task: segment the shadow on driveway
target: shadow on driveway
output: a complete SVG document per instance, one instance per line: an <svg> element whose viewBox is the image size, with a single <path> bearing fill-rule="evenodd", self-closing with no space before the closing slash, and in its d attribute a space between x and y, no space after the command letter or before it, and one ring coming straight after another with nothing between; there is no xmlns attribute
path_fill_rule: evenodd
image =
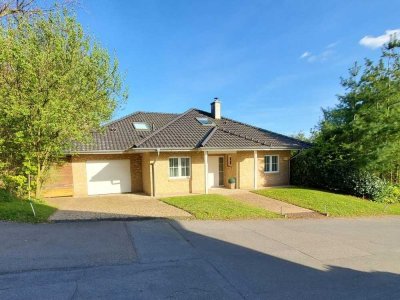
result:
<svg viewBox="0 0 400 300"><path fill-rule="evenodd" d="M295 299L395 299L400 297L400 277L397 271L388 272L399 260L399 241L390 241L388 237L397 231L400 219L373 220L369 226L366 220L323 220L270 221L212 222L160 220L128 222L93 222L31 225L24 224L0 223L0 299L104 298L111 299L198 298L202 299L217 298L237 299L248 298ZM344 240L353 230L359 231L359 243ZM330 258L324 251L329 246L333 244ZM349 229L343 235L334 228ZM325 262L336 259L336 263L329 264ZM368 229L373 225L376 230ZM320 225L319 229L311 229Z"/></svg>
<svg viewBox="0 0 400 300"><path fill-rule="evenodd" d="M114 195L106 195L82 197L72 197L50 198L46 199L47 203L59 209L48 220L57 222L60 221L98 220L111 220L118 219L125 220L139 218L176 218L180 219L193 217L188 212L167 204L152 197L140 194L118 194Z"/></svg>

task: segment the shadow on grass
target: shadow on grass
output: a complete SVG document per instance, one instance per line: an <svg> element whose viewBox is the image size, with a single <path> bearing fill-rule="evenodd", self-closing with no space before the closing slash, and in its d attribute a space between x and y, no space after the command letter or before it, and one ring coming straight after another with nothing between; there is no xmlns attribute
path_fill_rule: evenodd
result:
<svg viewBox="0 0 400 300"><path fill-rule="evenodd" d="M260 243L256 242L243 231L236 232L232 227L225 227L224 222L197 222L188 228L175 220L158 219L150 221L124 223L112 222L31 225L27 224L7 224L2 229L3 235L0 239L1 243L6 251L0 251L0 263L7 258L4 253L12 253L14 259L19 261L24 260L26 265L33 264L32 268L51 268L56 261L58 267L65 259L66 267L89 266L103 262L105 267L85 270L85 274L75 283L81 287L75 296L85 298L116 298L120 297L157 298L173 296L178 294L183 298L232 298L232 294L242 298L301 299L394 299L400 296L400 275L388 272L369 272L336 266L324 266L319 262L314 261L320 268L309 266L312 259L304 253L296 252L290 258L287 252L278 253L276 248L273 255L266 250L258 251L251 248L252 243L256 243L255 248L271 249L271 239L260 237ZM9 292L22 293L25 287L36 293L46 293L46 288L39 275L33 274L35 280L18 275L10 284L15 290L11 289L0 291L6 297ZM124 253L126 247L132 247L144 264L111 267L114 260ZM63 269L42 280L49 284L56 285L58 281L65 283L65 273L69 270ZM133 245L128 246L121 232L126 230L131 237ZM33 242L29 246L29 253L22 251L26 245L23 240L28 235ZM109 255L104 245L112 245ZM63 289L58 289L58 296L63 296ZM224 241L214 237L223 234ZM105 255L105 261L99 260L99 255ZM291 238L302 239L301 234ZM35 284L43 286L31 288ZM7 226L14 228L7 231Z"/></svg>
<svg viewBox="0 0 400 300"><path fill-rule="evenodd" d="M35 223L47 222L50 215L52 215L57 209L53 207L48 205L44 202L40 201L32 201L32 205L31 207L30 201L13 197L6 199L0 199L0 220L7 221ZM33 206L36 216L33 213L32 206Z"/></svg>

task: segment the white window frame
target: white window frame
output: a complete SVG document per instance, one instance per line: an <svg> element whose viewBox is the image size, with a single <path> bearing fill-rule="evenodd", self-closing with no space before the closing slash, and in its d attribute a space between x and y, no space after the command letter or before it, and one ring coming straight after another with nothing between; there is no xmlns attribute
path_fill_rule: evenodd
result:
<svg viewBox="0 0 400 300"><path fill-rule="evenodd" d="M134 129L140 131L149 131L150 129L150 125L148 123L144 122L133 122L132 124ZM144 126L141 128L139 127ZM136 127L137 125L138 127L138 128Z"/></svg>
<svg viewBox="0 0 400 300"><path fill-rule="evenodd" d="M169 179L187 179L191 177L191 157L187 157L181 156L183 157L169 157L168 160L168 175ZM171 169L170 163L170 159L178 159L178 176L170 176L170 167ZM182 176L182 167L181 160L184 159L189 159L189 164L188 162L189 170L189 176Z"/></svg>
<svg viewBox="0 0 400 300"><path fill-rule="evenodd" d="M275 154L264 155L264 173L279 173L280 171L280 159L279 155ZM276 156L277 158L277 169L276 171L272 171L272 157L273 157ZM270 157L270 167L271 171L266 171L266 163L267 157Z"/></svg>

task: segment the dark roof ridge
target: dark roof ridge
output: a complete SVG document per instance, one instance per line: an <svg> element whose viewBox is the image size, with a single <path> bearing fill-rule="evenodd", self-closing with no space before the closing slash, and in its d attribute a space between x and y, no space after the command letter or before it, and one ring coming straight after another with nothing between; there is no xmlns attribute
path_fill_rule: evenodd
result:
<svg viewBox="0 0 400 300"><path fill-rule="evenodd" d="M252 125L239 121L224 117L222 117L221 120L226 120L239 124L251 127L252 128L266 132L273 134L290 139L294 141L306 144L310 144L309 143L299 140L295 138L268 130L267 130L263 128ZM199 109L194 109L204 114L209 116L211 115L210 113ZM264 143L258 142L262 144ZM219 127L221 126L216 125ZM231 133L233 132L228 132ZM239 136L241 136L240 134Z"/></svg>
<svg viewBox="0 0 400 300"><path fill-rule="evenodd" d="M136 111L117 119L109 122L101 126L104 127L105 127L113 124L117 122L122 121L130 117L141 114L152 114L169 115L174 115L178 116L180 114L176 113L172 113L160 112L154 112L140 111Z"/></svg>
<svg viewBox="0 0 400 300"><path fill-rule="evenodd" d="M269 146L271 147L271 145L264 142L261 142L252 138L250 138L244 135L239 134L230 130L228 130L224 128L220 127L222 128L217 128L220 130L226 133L230 133L229 134L237 136L245 139L248 140L255 142L262 145Z"/></svg>
<svg viewBox="0 0 400 300"><path fill-rule="evenodd" d="M136 111L132 113L117 119L109 122L101 126L102 127L106 127L118 122L126 119L133 116L138 114L142 112L139 111Z"/></svg>
<svg viewBox="0 0 400 300"><path fill-rule="evenodd" d="M145 138L140 141L140 142L133 145L132 147L137 147L144 143L144 142L148 140L158 133L172 124L187 114L192 111L196 109L192 108L179 115L175 118L169 122L152 133Z"/></svg>
<svg viewBox="0 0 400 300"><path fill-rule="evenodd" d="M255 129L263 131L269 133L277 135L282 137L287 138L294 141L305 144L310 144L308 143L289 136L278 133L268 130L267 130L263 128L252 125L239 121L234 120L229 118L223 117L221 118L235 123L237 123L243 125L248 126Z"/></svg>
<svg viewBox="0 0 400 300"><path fill-rule="evenodd" d="M214 126L208 133L200 144L201 147L204 147L210 139L214 134L218 128L217 126Z"/></svg>

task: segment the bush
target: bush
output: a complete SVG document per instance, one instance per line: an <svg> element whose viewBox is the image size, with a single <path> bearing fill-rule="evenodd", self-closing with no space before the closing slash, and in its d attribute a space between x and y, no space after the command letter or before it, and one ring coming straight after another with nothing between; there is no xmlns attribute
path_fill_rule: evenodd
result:
<svg viewBox="0 0 400 300"><path fill-rule="evenodd" d="M1 189L0 187L0 203L1 201L6 202L10 202L14 200L16 198L13 196L8 192L4 189Z"/></svg>
<svg viewBox="0 0 400 300"><path fill-rule="evenodd" d="M329 160L315 150L310 149L305 151L294 158L291 162L291 184L319 188L348 194L373 200L378 200L382 199L387 187L386 183L378 177L368 172L359 170L350 162L343 160Z"/></svg>
<svg viewBox="0 0 400 300"><path fill-rule="evenodd" d="M343 192L356 196L370 199L377 200L384 191L386 187L386 183L378 177L374 175L364 171L351 170L353 171L343 174Z"/></svg>
<svg viewBox="0 0 400 300"><path fill-rule="evenodd" d="M231 177L228 179L228 183L231 184L237 183L236 182L236 178L235 177Z"/></svg>
<svg viewBox="0 0 400 300"><path fill-rule="evenodd" d="M400 186L387 184L383 190L377 198L377 202L378 201L391 204L400 202Z"/></svg>
<svg viewBox="0 0 400 300"><path fill-rule="evenodd" d="M7 190L18 196L23 196L26 194L27 184L27 179L25 176L21 175L12 175L2 174L0 177L2 184L6 189Z"/></svg>

